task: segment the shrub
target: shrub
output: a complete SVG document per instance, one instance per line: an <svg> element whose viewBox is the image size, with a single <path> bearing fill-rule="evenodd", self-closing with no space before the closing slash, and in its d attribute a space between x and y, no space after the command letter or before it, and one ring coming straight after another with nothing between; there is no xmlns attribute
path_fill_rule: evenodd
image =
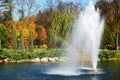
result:
<svg viewBox="0 0 120 80"><path fill-rule="evenodd" d="M114 58L116 55L117 54L116 51L112 50L102 50L104 51L100 51L99 54L99 59L105 59Z"/></svg>
<svg viewBox="0 0 120 80"><path fill-rule="evenodd" d="M48 57L57 57L61 56L61 50L59 49L39 49L35 50L32 52L20 50L15 51L11 49L3 49L2 53L0 55L0 59L4 59L7 58L11 60L15 60L26 59L31 59L39 57L39 58Z"/></svg>
<svg viewBox="0 0 120 80"><path fill-rule="evenodd" d="M38 51L33 54L37 54L39 58L48 57L57 57L61 56L61 50L57 49L49 49L45 50L47 49L43 49L40 51Z"/></svg>
<svg viewBox="0 0 120 80"><path fill-rule="evenodd" d="M41 48L46 49L48 48L46 44L43 44L41 47Z"/></svg>
<svg viewBox="0 0 120 80"><path fill-rule="evenodd" d="M115 57L118 58L120 58L120 50L115 53L117 53Z"/></svg>

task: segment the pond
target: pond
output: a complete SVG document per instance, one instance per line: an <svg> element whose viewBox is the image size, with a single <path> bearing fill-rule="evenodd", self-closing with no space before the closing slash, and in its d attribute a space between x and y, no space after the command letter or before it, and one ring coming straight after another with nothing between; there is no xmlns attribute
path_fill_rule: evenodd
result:
<svg viewBox="0 0 120 80"><path fill-rule="evenodd" d="M98 68L103 70L104 72L104 74L88 74L84 75L70 76L58 75L54 75L46 74L45 72L50 69L55 67L58 66L58 63L29 63L13 64L0 64L0 80L120 80L120 61L101 61L99 62L98 63Z"/></svg>

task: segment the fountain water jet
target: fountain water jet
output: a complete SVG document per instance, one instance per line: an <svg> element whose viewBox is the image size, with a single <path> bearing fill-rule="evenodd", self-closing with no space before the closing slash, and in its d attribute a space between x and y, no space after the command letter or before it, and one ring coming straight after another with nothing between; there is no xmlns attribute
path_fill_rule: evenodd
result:
<svg viewBox="0 0 120 80"><path fill-rule="evenodd" d="M71 34L70 41L72 45L67 47L69 50L67 50L65 54L66 54L66 55L69 59L67 63L61 65L58 71L57 69L56 71L58 75L59 73L59 70L61 73L60 69L61 70L63 71L61 72L67 74L71 72L72 73L73 73L79 70L80 72L83 67L86 68L87 66L88 70L95 72L99 71L97 69L97 64L99 49L101 38L104 26L104 20L100 18L99 10L97 9L96 11L94 6L92 2L93 1L89 1L89 2L88 6L84 7L86 8L80 12L78 18L75 22L73 26L73 29ZM87 62L91 62L91 65L88 66Z"/></svg>
<svg viewBox="0 0 120 80"><path fill-rule="evenodd" d="M78 66L78 62L77 58L79 58L79 62L81 63L80 66L89 67L86 65L86 61L88 61L88 57L90 62L91 60L93 70L96 71L98 56L100 43L103 30L104 26L104 20L100 18L99 10L97 9L96 11L94 6L92 2L93 1L89 1L88 7L87 5L84 10L80 12L80 13L77 20L76 21L73 27L72 33L71 36L70 41L72 45L73 46L69 46L69 48L70 50L66 53L68 58L70 58L69 64L66 65L72 64L72 66L75 70Z"/></svg>

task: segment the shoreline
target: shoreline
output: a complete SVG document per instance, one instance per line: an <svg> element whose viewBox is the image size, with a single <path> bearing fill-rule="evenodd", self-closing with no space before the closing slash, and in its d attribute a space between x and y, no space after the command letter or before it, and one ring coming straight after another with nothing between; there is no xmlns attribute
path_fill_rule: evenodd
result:
<svg viewBox="0 0 120 80"><path fill-rule="evenodd" d="M54 58L50 57L45 57L41 58L37 57L39 58L30 59L26 59L16 60L4 59L0 60L0 63L41 63L54 62L62 62L67 61L67 58L65 57L52 57Z"/></svg>
<svg viewBox="0 0 120 80"><path fill-rule="evenodd" d="M110 58L108 59L99 59L99 61L111 61L116 60L120 60L120 58Z"/></svg>
<svg viewBox="0 0 120 80"><path fill-rule="evenodd" d="M16 60L4 59L0 60L0 63L41 63L54 62L63 62L67 61L67 57L52 57L54 58L50 57L45 57L41 58L37 58L31 59L26 59ZM98 63L100 61L109 61L120 60L120 58L111 58L109 59L98 59Z"/></svg>

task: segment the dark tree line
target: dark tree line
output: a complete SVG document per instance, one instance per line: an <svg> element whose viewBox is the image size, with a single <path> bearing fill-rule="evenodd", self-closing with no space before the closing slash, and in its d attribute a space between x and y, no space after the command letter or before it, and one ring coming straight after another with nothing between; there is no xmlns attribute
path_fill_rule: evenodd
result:
<svg viewBox="0 0 120 80"><path fill-rule="evenodd" d="M110 30L111 35L108 35L109 36L113 35L112 36L111 38L114 38L110 41L112 42L109 42L109 38L107 38L107 41L103 42L106 44L104 44L105 46L109 44L110 45L112 45L116 47L117 50L119 45L120 47L120 33L119 35L120 31L120 0L98 0L97 4L95 5L98 7L99 7L101 13L101 17L102 15L105 19L107 26L108 27L105 26L106 29L107 27L109 31ZM107 34L108 33L104 34L105 35L107 35ZM104 39L106 39L106 38L105 36Z"/></svg>

